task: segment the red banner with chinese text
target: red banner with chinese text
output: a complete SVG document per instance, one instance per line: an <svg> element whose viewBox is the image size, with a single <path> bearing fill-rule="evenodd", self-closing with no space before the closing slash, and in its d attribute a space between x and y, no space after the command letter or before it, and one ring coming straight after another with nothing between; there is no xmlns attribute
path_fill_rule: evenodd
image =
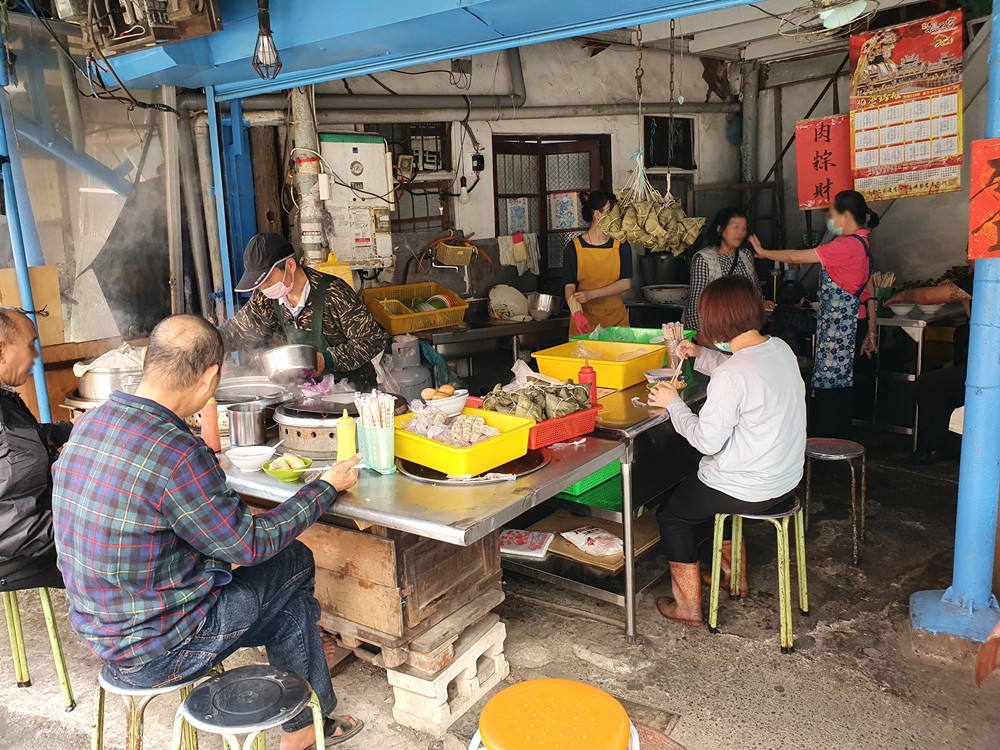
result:
<svg viewBox="0 0 1000 750"><path fill-rule="evenodd" d="M871 201L956 191L961 188L960 173L963 155L962 120L962 61L963 47L962 10L958 10L850 37L851 97L851 134L854 187Z"/></svg>
<svg viewBox="0 0 1000 750"><path fill-rule="evenodd" d="M974 141L971 148L969 255L970 260L985 258L1000 258L1000 138Z"/></svg>
<svg viewBox="0 0 1000 750"><path fill-rule="evenodd" d="M798 205L801 210L828 207L838 192L854 188L851 167L849 115L835 115L828 117L796 121L795 140Z"/></svg>

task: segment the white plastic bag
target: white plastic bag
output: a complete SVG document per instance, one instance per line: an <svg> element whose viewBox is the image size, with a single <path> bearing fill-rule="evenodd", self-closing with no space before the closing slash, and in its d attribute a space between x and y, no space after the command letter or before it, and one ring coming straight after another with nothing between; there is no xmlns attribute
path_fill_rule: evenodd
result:
<svg viewBox="0 0 1000 750"><path fill-rule="evenodd" d="M606 530L596 526L585 526L568 532L564 532L560 535L580 550L593 556L602 557L618 554L623 554L623 542L619 537Z"/></svg>

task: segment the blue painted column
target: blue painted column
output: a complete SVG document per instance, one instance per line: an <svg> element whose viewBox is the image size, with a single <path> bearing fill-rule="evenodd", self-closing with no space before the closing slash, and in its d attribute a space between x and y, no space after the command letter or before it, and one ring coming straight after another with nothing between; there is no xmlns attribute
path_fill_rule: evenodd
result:
<svg viewBox="0 0 1000 750"><path fill-rule="evenodd" d="M6 92L0 92L0 160L2 164L2 179L6 200L7 220L15 271L22 308L33 311L35 307L30 281L29 266L41 264L28 257L25 240L25 222L30 222L30 235L37 244L37 234L34 230L33 216L29 212L27 217L22 217L21 211L22 201L27 202L26 187L21 179L20 187L15 179L15 167L20 168L20 160L15 146L11 148L8 136L13 136L13 124ZM32 371L38 406L39 420L44 423L52 421L43 363L39 352ZM7 84L4 66L0 65L0 87ZM29 312L30 317L37 329L37 317ZM40 259L40 248L36 243L35 251Z"/></svg>
<svg viewBox="0 0 1000 750"><path fill-rule="evenodd" d="M226 197L223 182L222 149L219 121L214 86L205 86L211 158L219 240L223 276L224 298L227 316L232 317L235 313L235 300L232 267L232 255L227 228Z"/></svg>
<svg viewBox="0 0 1000 750"><path fill-rule="evenodd" d="M947 591L924 591L913 594L910 601L912 625L915 629L957 636L979 642L984 640L1000 618L1000 607L992 593L992 582L1000 476L1000 258L979 260L976 265L971 322L971 332L959 488L953 581ZM986 138L1000 138L1000 0L994 0L990 49Z"/></svg>
<svg viewBox="0 0 1000 750"><path fill-rule="evenodd" d="M247 243L257 232L254 183L247 125L243 117L242 99L230 100L229 114L221 116L226 203L230 221L229 232L234 278L241 277L245 269L243 253Z"/></svg>

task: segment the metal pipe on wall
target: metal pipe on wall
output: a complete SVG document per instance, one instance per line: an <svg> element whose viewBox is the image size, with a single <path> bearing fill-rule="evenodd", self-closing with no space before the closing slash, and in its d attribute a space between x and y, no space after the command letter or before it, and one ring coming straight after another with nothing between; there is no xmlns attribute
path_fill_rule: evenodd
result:
<svg viewBox="0 0 1000 750"><path fill-rule="evenodd" d="M983 642L1000 619L1000 606L992 592L997 516L997 499L1000 492L1000 436L996 430L1000 420L1000 259L988 258L976 262L971 319L971 327L958 498L953 576L952 585L945 591L924 591L913 594L910 600L911 622L914 629L957 636L977 642ZM994 0L990 46L986 138L1000 138L1000 0Z"/></svg>
<svg viewBox="0 0 1000 750"><path fill-rule="evenodd" d="M182 229L180 195L177 116L170 112L163 112L161 116L161 140L164 162L168 255L169 261L171 310L172 314L185 312ZM161 103L173 108L176 104L176 89L171 86L161 86Z"/></svg>
<svg viewBox="0 0 1000 750"><path fill-rule="evenodd" d="M757 61L750 63L744 63L741 67L742 139L740 156L742 181L746 183L756 182L758 169L758 106L760 82L760 65Z"/></svg>
<svg viewBox="0 0 1000 750"><path fill-rule="evenodd" d="M291 91L292 125L292 141L296 148L305 149L296 157L295 184L299 197L299 229L304 262L310 265L323 262L327 257L324 249L323 214L319 192L318 174L322 171L318 155L320 147L314 114L311 88L298 88Z"/></svg>
<svg viewBox="0 0 1000 750"><path fill-rule="evenodd" d="M200 188L200 195L202 199L211 272L213 293L217 301L217 319L221 321L224 317L222 256L219 236L217 212L212 175L208 125L206 121L194 123L193 130L195 139Z"/></svg>
<svg viewBox="0 0 1000 750"><path fill-rule="evenodd" d="M178 142L180 174L180 184L187 220L188 234L195 272L195 281L202 315L211 321L216 317L210 294L211 281L203 215L203 205L198 196L198 175L195 159L195 143L190 118L187 114L182 114L178 121Z"/></svg>
<svg viewBox="0 0 1000 750"><path fill-rule="evenodd" d="M85 132L82 122L82 113L80 105L80 97L77 87L76 72L71 66L70 60L58 50L55 56L58 63L61 84L65 101L72 145L75 151L82 153L85 151Z"/></svg>

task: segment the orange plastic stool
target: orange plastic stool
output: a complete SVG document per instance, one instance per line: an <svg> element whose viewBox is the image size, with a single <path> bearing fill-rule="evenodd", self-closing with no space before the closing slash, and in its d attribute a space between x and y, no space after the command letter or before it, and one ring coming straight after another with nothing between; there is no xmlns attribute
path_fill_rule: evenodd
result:
<svg viewBox="0 0 1000 750"><path fill-rule="evenodd" d="M522 682L501 691L488 702L480 716L479 729L470 747L491 750L638 750L638 740L624 708L613 696L591 685L562 679L537 679Z"/></svg>

